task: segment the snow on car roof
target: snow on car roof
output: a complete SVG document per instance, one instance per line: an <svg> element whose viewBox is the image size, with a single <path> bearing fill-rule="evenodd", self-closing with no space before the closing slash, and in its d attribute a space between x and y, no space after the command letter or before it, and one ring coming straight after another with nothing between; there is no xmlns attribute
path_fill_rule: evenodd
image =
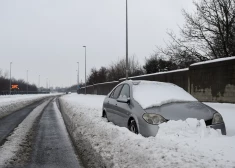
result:
<svg viewBox="0 0 235 168"><path fill-rule="evenodd" d="M161 82L151 81L139 81L139 82L138 86L133 84L133 97L142 107L144 109L150 108L156 106L160 106L164 104L175 102L182 102L197 101L197 100L183 89L174 84Z"/></svg>

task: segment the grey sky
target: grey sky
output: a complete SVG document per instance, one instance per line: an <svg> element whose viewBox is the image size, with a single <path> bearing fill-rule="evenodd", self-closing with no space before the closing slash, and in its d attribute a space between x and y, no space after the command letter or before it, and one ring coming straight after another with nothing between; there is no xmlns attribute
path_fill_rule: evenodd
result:
<svg viewBox="0 0 235 168"><path fill-rule="evenodd" d="M33 0L1 0L0 4L0 68L3 70L9 70L9 62L13 61L12 68L12 77L26 79L26 70L29 69L29 82L38 84L38 76L41 75L41 85L45 86L46 82L46 78L50 79L50 83L54 86L67 86L76 83L77 60L80 62L80 80L84 81L84 50L83 45L87 45L87 73L89 73L91 68L105 66L125 56L125 0ZM145 59L156 49L155 45L164 45L164 39L167 40L166 30L171 29L178 32L178 25L183 25L184 21L181 11L183 7L189 11L193 9L192 0L128 0L129 6L129 55L135 55L142 65Z"/></svg>

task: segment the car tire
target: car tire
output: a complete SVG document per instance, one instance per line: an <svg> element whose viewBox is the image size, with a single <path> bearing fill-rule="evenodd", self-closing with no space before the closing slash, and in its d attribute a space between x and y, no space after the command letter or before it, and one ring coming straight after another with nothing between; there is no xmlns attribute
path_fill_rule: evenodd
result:
<svg viewBox="0 0 235 168"><path fill-rule="evenodd" d="M102 117L107 119L108 123L110 121L108 120L106 112L104 110Z"/></svg>
<svg viewBox="0 0 235 168"><path fill-rule="evenodd" d="M136 134L140 133L138 132L138 128L136 123L135 120L132 119L130 122L129 129L130 131Z"/></svg>

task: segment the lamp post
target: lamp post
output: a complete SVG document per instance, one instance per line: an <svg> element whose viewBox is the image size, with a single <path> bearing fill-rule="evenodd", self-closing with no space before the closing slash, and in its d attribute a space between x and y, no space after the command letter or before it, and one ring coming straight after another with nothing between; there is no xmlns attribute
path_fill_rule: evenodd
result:
<svg viewBox="0 0 235 168"><path fill-rule="evenodd" d="M27 95L28 93L28 69L27 71Z"/></svg>
<svg viewBox="0 0 235 168"><path fill-rule="evenodd" d="M40 91L40 76L39 74L39 79L38 88L39 90L37 91Z"/></svg>
<svg viewBox="0 0 235 168"><path fill-rule="evenodd" d="M9 93L11 96L11 68L12 62L10 62L10 82Z"/></svg>
<svg viewBox="0 0 235 168"><path fill-rule="evenodd" d="M128 58L128 1L126 0L126 80L128 80L128 73L129 69Z"/></svg>
<svg viewBox="0 0 235 168"><path fill-rule="evenodd" d="M50 92L50 78L48 81L48 88Z"/></svg>
<svg viewBox="0 0 235 168"><path fill-rule="evenodd" d="M77 62L78 64L77 77L77 90L79 86L79 62Z"/></svg>
<svg viewBox="0 0 235 168"><path fill-rule="evenodd" d="M85 48L85 96L86 94L86 46L82 46Z"/></svg>

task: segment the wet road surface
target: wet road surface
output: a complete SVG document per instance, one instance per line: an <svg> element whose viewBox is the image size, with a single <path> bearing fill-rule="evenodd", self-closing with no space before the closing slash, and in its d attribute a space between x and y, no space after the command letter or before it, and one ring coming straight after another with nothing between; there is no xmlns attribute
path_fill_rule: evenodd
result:
<svg viewBox="0 0 235 168"><path fill-rule="evenodd" d="M32 155L30 163L25 167L36 168L46 167L51 168L81 168L82 164L77 155L74 147L67 132L65 125L60 112L54 99L44 110L42 115L37 129L36 136L32 151Z"/></svg>
<svg viewBox="0 0 235 168"><path fill-rule="evenodd" d="M30 112L44 101L44 100L40 101L39 101L22 109L12 113L9 115L2 118L0 118L0 146L3 145L6 139L13 130L27 117Z"/></svg>

